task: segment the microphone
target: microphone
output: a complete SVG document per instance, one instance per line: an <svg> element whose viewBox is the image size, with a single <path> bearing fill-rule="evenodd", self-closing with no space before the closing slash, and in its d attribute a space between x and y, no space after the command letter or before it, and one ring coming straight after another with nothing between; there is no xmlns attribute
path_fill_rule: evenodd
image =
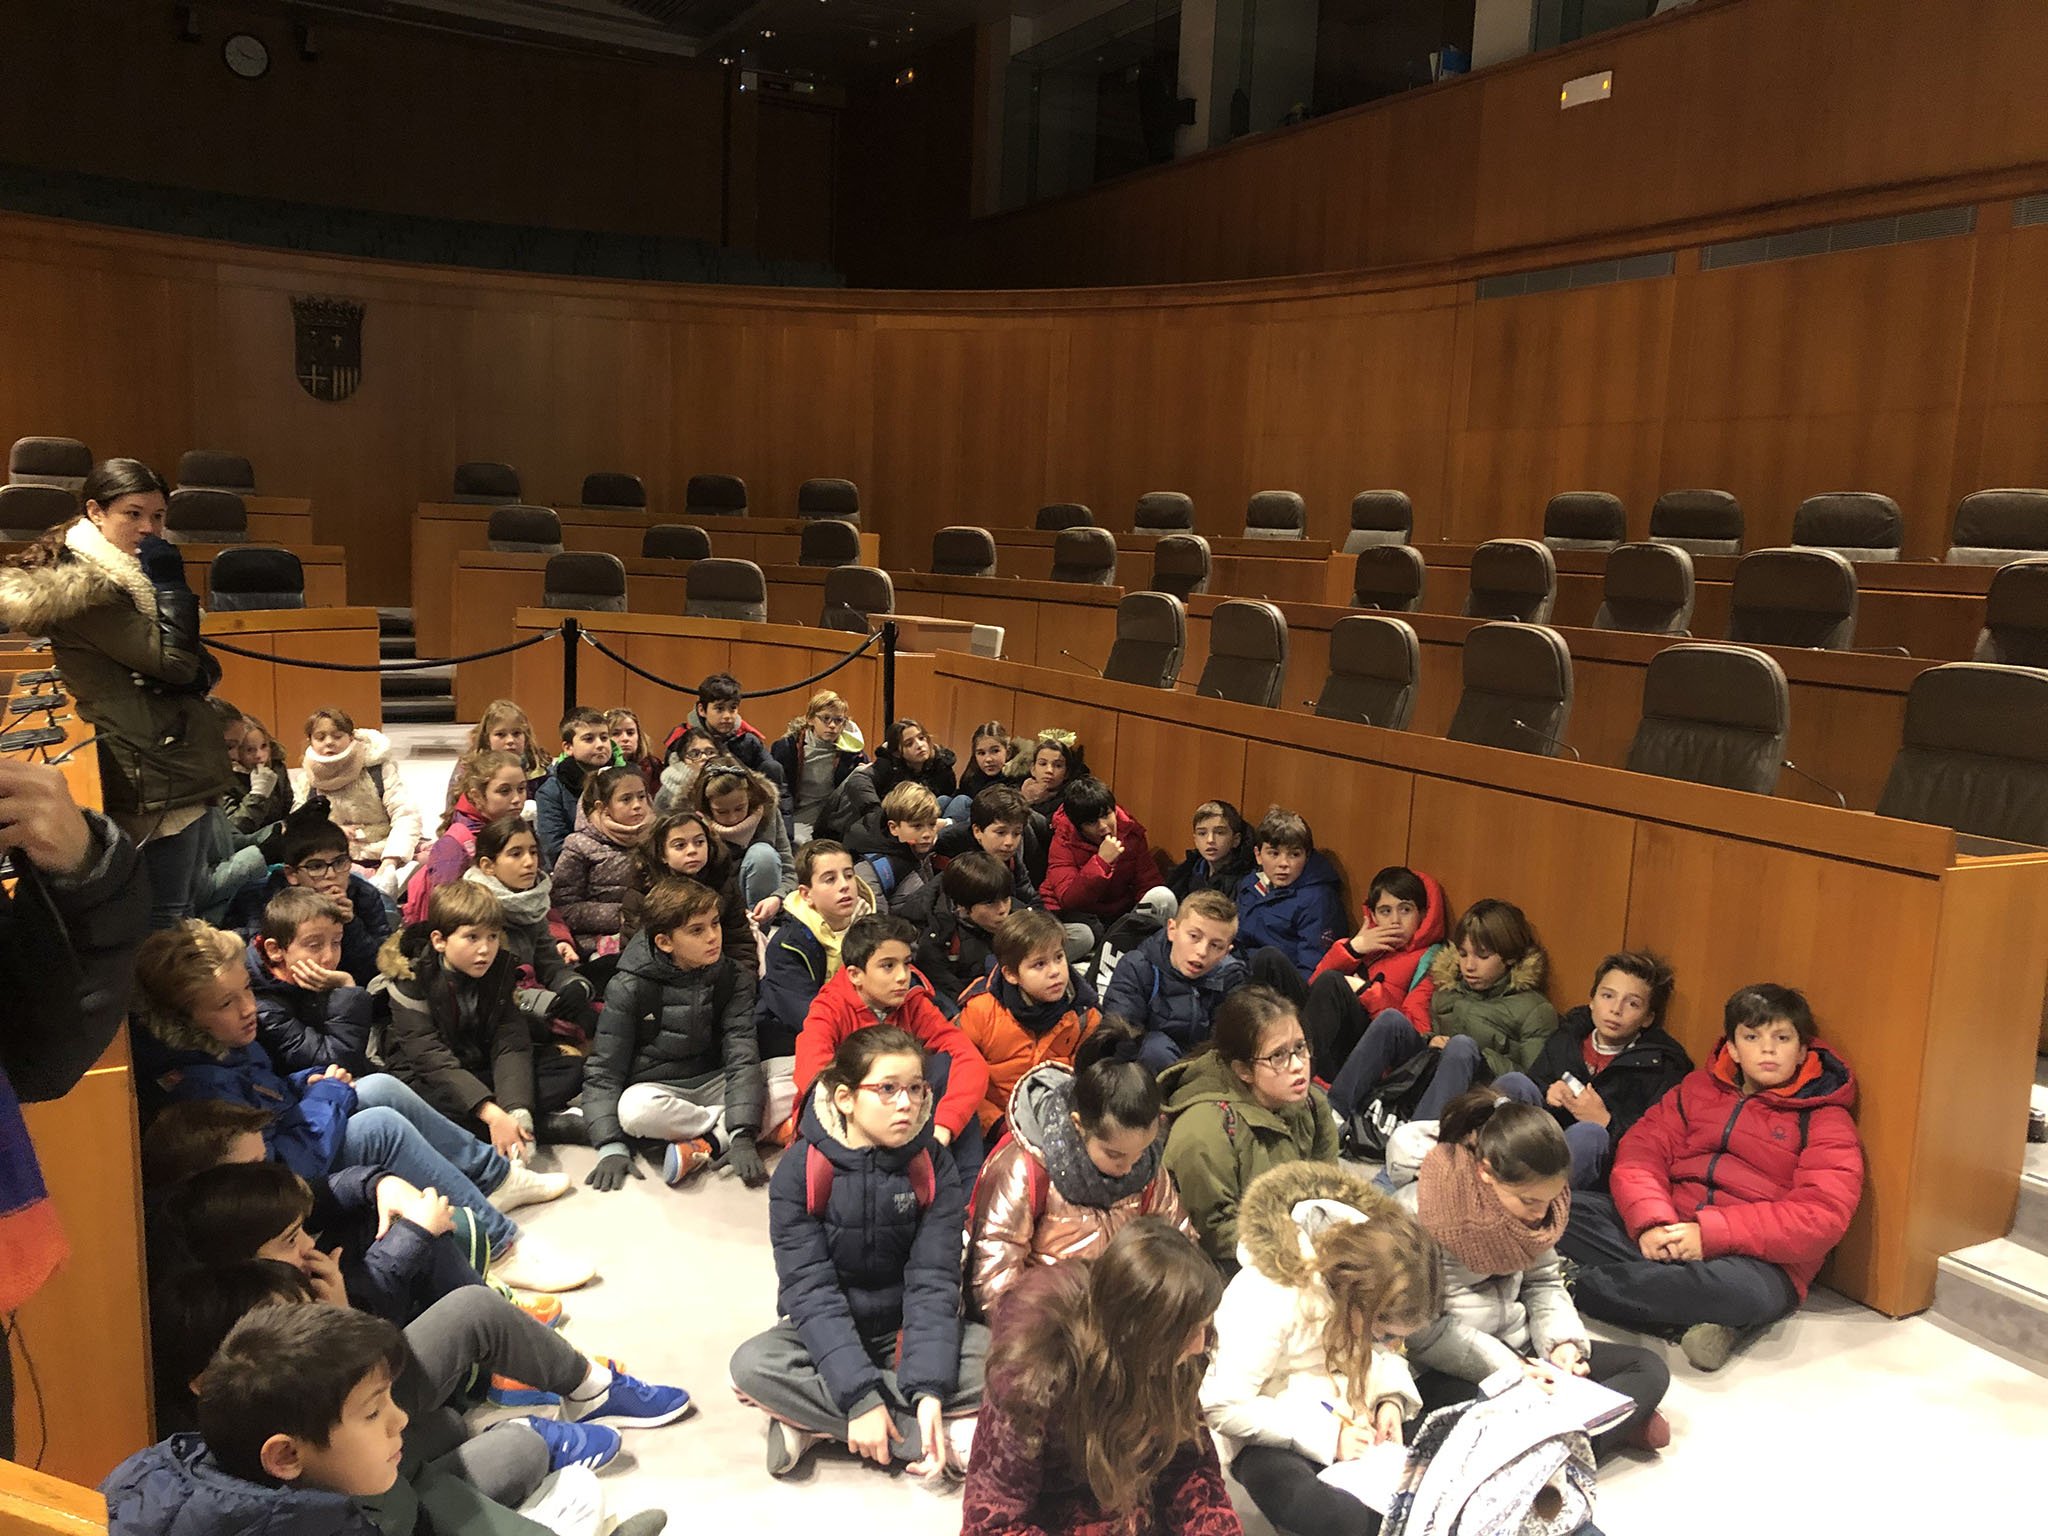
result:
<svg viewBox="0 0 2048 1536"><path fill-rule="evenodd" d="M1847 810L1846 798L1838 789L1799 767L1787 757L1782 760L1782 766L1825 791L1833 797L1839 808Z"/></svg>
<svg viewBox="0 0 2048 1536"><path fill-rule="evenodd" d="M1548 744L1560 748L1569 753L1575 761L1583 762L1583 758L1578 750L1558 737L1537 729L1519 718L1514 718L1511 722L1515 727Z"/></svg>
<svg viewBox="0 0 2048 1536"><path fill-rule="evenodd" d="M1074 661L1086 670L1100 678L1104 675L1097 667L1070 652L1063 648L1058 652L1062 656Z"/></svg>
<svg viewBox="0 0 2048 1536"><path fill-rule="evenodd" d="M1369 726L1374 724L1369 715L1360 713L1356 718L1348 723L1360 723ZM1317 706L1317 700L1302 700L1303 707L1313 713Z"/></svg>

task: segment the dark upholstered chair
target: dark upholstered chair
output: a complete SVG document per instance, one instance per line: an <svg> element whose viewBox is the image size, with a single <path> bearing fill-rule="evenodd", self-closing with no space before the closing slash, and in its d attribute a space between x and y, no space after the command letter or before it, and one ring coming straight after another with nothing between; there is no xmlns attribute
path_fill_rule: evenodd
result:
<svg viewBox="0 0 2048 1536"><path fill-rule="evenodd" d="M1134 531L1141 533L1163 533L1194 530L1194 510L1191 497L1184 493L1172 491L1155 491L1142 494L1136 502L1133 519Z"/></svg>
<svg viewBox="0 0 2048 1536"><path fill-rule="evenodd" d="M1646 670L1641 720L1625 761L1629 771L1760 794L1773 794L1783 770L1790 709L1788 684L1780 665L1768 655L1750 648L1706 643L1680 643L1657 651Z"/></svg>
<svg viewBox="0 0 2048 1536"><path fill-rule="evenodd" d="M691 524L664 523L649 526L642 535L641 558L694 560L711 558L712 550L709 535L702 527Z"/></svg>
<svg viewBox="0 0 2048 1536"><path fill-rule="evenodd" d="M1742 546L1743 516L1739 501L1730 493L1722 490L1696 489L1667 491L1653 504L1649 534L1651 541L1672 544L1694 555L1740 555Z"/></svg>
<svg viewBox="0 0 2048 1536"><path fill-rule="evenodd" d="M860 521L860 506L858 489L851 480L834 478L812 478L800 486L797 498L797 517L808 519L826 518L843 520L857 525Z"/></svg>
<svg viewBox="0 0 2048 1536"><path fill-rule="evenodd" d="M1369 546L1357 554L1354 571L1352 601L1354 606L1396 612L1414 612L1421 608L1426 576L1425 563L1419 551L1406 544Z"/></svg>
<svg viewBox="0 0 2048 1536"><path fill-rule="evenodd" d="M212 450L191 450L182 455L177 470L177 489L205 489L229 491L244 496L255 495L256 487L251 461L243 456Z"/></svg>
<svg viewBox="0 0 2048 1536"><path fill-rule="evenodd" d="M1857 612L1857 585L1854 570L1843 556L1824 550L1768 549L1753 552L1739 560L1733 580L1727 639L1738 642L1826 650L1845 650L1853 647Z"/></svg>
<svg viewBox="0 0 2048 1536"><path fill-rule="evenodd" d="M1545 626L1515 622L1480 624L1467 635L1462 652L1462 690L1446 739L1547 756L1557 755L1569 722L1573 697L1571 656L1561 635Z"/></svg>
<svg viewBox="0 0 2048 1536"><path fill-rule="evenodd" d="M2048 553L2048 488L2005 488L1978 491L1963 498L1956 511L1946 563L2002 565L2016 559Z"/></svg>
<svg viewBox="0 0 2048 1536"><path fill-rule="evenodd" d="M1114 641L1103 668L1104 679L1162 689L1172 688L1178 677L1185 648L1185 609L1178 598L1158 590L1128 593L1118 606Z"/></svg>
<svg viewBox="0 0 2048 1536"><path fill-rule="evenodd" d="M766 586L762 569L752 561L714 558L694 561L686 575L685 616L763 622L767 620Z"/></svg>
<svg viewBox="0 0 2048 1536"><path fill-rule="evenodd" d="M939 529L933 538L931 575L978 577L995 575L997 570L997 547L990 531L978 526L956 525Z"/></svg>
<svg viewBox="0 0 2048 1536"><path fill-rule="evenodd" d="M1410 543L1413 529L1413 510L1411 498L1405 492L1395 489L1377 489L1358 492L1352 500L1350 510L1350 527L1340 552L1353 555L1375 545Z"/></svg>
<svg viewBox="0 0 2048 1536"><path fill-rule="evenodd" d="M684 512L686 516L745 516L748 510L747 486L740 477L724 474L700 474L691 476L686 484Z"/></svg>
<svg viewBox="0 0 2048 1536"><path fill-rule="evenodd" d="M1298 540L1306 537L1306 508L1302 497L1293 491L1275 490L1255 493L1248 501L1243 537L1250 539Z"/></svg>
<svg viewBox="0 0 2048 1536"><path fill-rule="evenodd" d="M564 550L560 518L553 509L534 505L514 504L500 507L491 514L487 527L487 545L492 551L557 554Z"/></svg>
<svg viewBox="0 0 2048 1536"><path fill-rule="evenodd" d="M1598 491L1571 491L1554 495L1546 505L1542 541L1553 550L1604 551L1612 549L1626 540L1626 512L1620 498L1611 493Z"/></svg>
<svg viewBox="0 0 2048 1536"><path fill-rule="evenodd" d="M1987 597L1985 623L1972 657L1975 661L2027 667L2048 667L2048 557L2038 557L2009 563L1994 574Z"/></svg>
<svg viewBox="0 0 2048 1536"><path fill-rule="evenodd" d="M1185 601L1190 596L1207 592L1211 574L1210 544L1202 536L1190 533L1173 533L1159 536L1153 551L1153 588Z"/></svg>
<svg viewBox="0 0 2048 1536"><path fill-rule="evenodd" d="M575 551L552 555L544 569L542 607L618 613L627 611L626 575L621 559L605 552Z"/></svg>
<svg viewBox="0 0 2048 1536"><path fill-rule="evenodd" d="M1656 634L1688 634L1695 602L1695 577L1690 553L1676 546L1647 542L1620 545L1610 552L1604 565L1603 600L1593 619L1593 628Z"/></svg>
<svg viewBox="0 0 2048 1536"><path fill-rule="evenodd" d="M893 583L887 571L856 564L843 564L829 570L824 583L821 627L865 634L869 632L868 615L887 615L895 612Z"/></svg>
<svg viewBox="0 0 2048 1536"><path fill-rule="evenodd" d="M455 503L501 505L519 503L522 491L520 473L510 464L493 461L473 461L456 465L452 483L452 499Z"/></svg>
<svg viewBox="0 0 2048 1536"><path fill-rule="evenodd" d="M218 552L211 561L206 607L213 612L286 609L302 609L306 606L304 574L300 558L289 550L263 546L243 546Z"/></svg>
<svg viewBox="0 0 2048 1536"><path fill-rule="evenodd" d="M1556 586L1555 560L1549 548L1539 541L1522 539L1495 539L1481 544L1473 554L1470 570L1470 587L1462 611L1465 616L1489 619L1512 619L1530 623L1548 623L1554 603Z"/></svg>
<svg viewBox="0 0 2048 1536"><path fill-rule="evenodd" d="M1198 695L1273 708L1280 704L1288 651L1287 625L1278 608L1269 602L1231 598L1220 603L1212 613L1208 655L1197 689Z"/></svg>
<svg viewBox="0 0 2048 1536"><path fill-rule="evenodd" d="M1377 615L1350 615L1337 620L1330 631L1330 671L1315 706L1316 715L1397 730L1406 729L1412 716L1419 676L1419 643L1413 627L1403 620Z"/></svg>
<svg viewBox="0 0 2048 1536"><path fill-rule="evenodd" d="M1877 814L1949 826L1964 834L2048 846L2048 670L1954 662L1921 672L1909 687L1901 746L1877 806Z"/></svg>
<svg viewBox="0 0 2048 1536"><path fill-rule="evenodd" d="M164 535L171 543L241 543L248 538L247 513L243 498L232 491L182 490L173 491L168 499Z"/></svg>
<svg viewBox="0 0 2048 1536"><path fill-rule="evenodd" d="M81 510L78 497L73 491L50 484L11 483L0 487L0 538L26 542L36 539L49 529L69 520Z"/></svg>
<svg viewBox="0 0 2048 1536"><path fill-rule="evenodd" d="M618 472L595 472L585 476L581 490L581 505L593 508L633 510L644 509L648 504L644 485L639 476Z"/></svg>
<svg viewBox="0 0 2048 1536"><path fill-rule="evenodd" d="M1043 505L1036 512L1034 522L1035 530L1058 532L1073 528L1095 527L1095 519L1091 509L1080 503L1062 502Z"/></svg>
<svg viewBox="0 0 2048 1536"><path fill-rule="evenodd" d="M77 493L92 470L94 461L90 448L80 440L61 437L30 436L19 439L12 445L9 461L9 484L49 486Z"/></svg>
<svg viewBox="0 0 2048 1536"><path fill-rule="evenodd" d="M1872 492L1834 492L1808 498L1796 509L1791 536L1792 548L1832 550L1852 562L1895 562L1901 557L1904 529L1900 508L1892 498Z"/></svg>
<svg viewBox="0 0 2048 1536"><path fill-rule="evenodd" d="M1050 579L1059 582L1099 585L1115 585L1117 550L1113 534L1107 529L1087 527L1066 529L1058 534L1054 546Z"/></svg>
<svg viewBox="0 0 2048 1536"><path fill-rule="evenodd" d="M814 567L834 567L858 564L861 558L860 531L853 523L834 518L824 518L805 524L799 535L798 565Z"/></svg>

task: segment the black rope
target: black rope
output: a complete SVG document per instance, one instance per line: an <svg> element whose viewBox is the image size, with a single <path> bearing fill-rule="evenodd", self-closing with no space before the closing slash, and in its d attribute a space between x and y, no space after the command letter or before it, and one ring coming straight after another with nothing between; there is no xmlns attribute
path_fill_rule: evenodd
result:
<svg viewBox="0 0 2048 1536"><path fill-rule="evenodd" d="M357 673L401 673L463 664L504 655L559 638L559 632L550 630L507 645L466 655L446 658L424 658L367 664L354 664L270 655L242 648L214 637L201 637L207 647L250 659L310 669Z"/></svg>
<svg viewBox="0 0 2048 1536"><path fill-rule="evenodd" d="M747 690L742 696L746 699L764 698L799 691L811 686L848 665L877 644L883 637L883 631L878 629L870 634L853 650L822 670L808 677L777 688ZM635 664L611 649L585 628L581 637L605 656L639 677L675 692L695 695L696 685L678 685Z"/></svg>

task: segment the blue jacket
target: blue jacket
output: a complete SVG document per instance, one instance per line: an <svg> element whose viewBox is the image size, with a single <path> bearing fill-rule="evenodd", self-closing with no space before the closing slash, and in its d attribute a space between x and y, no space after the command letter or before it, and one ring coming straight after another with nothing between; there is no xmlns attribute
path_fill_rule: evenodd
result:
<svg viewBox="0 0 2048 1536"><path fill-rule="evenodd" d="M258 1039L278 1066L289 1072L339 1066L355 1075L370 1072L366 1054L371 1022L372 998L362 986L337 987L327 992L311 991L275 977L265 962L258 939L252 938L245 953L245 962L258 1010Z"/></svg>
<svg viewBox="0 0 2048 1536"><path fill-rule="evenodd" d="M1249 955L1268 945L1284 953L1305 979L1313 972L1335 939L1347 930L1338 873L1322 853L1311 853L1300 877L1291 885L1262 894L1256 869L1244 877L1235 894L1241 920L1234 944L1239 954Z"/></svg>
<svg viewBox="0 0 2048 1536"><path fill-rule="evenodd" d="M134 1040L137 1071L152 1113L167 1103L189 1100L221 1100L267 1111L274 1117L262 1132L269 1155L309 1180L323 1176L340 1161L347 1122L358 1101L353 1087L329 1078L310 1084L311 1071L284 1077L274 1070L261 1043L236 1048L221 1056L201 1049L167 1046L143 1029L135 1031Z"/></svg>
<svg viewBox="0 0 2048 1536"><path fill-rule="evenodd" d="M546 863L552 868L566 839L575 828L581 793L589 769L565 753L556 759L534 796L536 807L536 836Z"/></svg>
<svg viewBox="0 0 2048 1536"><path fill-rule="evenodd" d="M951 1152L932 1139L929 1119L902 1149L854 1148L844 1141L845 1122L821 1084L802 1111L799 1141L778 1163L770 1183L770 1233L778 1280L778 1311L796 1327L836 1404L850 1418L882 1402L882 1370L892 1365L905 1396L949 1396L958 1382L961 1332L961 1265L966 1200ZM808 1208L808 1149L814 1147L830 1162L834 1175L823 1215L813 1217ZM930 1155L935 1176L934 1199L921 1209L908 1169L920 1152Z"/></svg>
<svg viewBox="0 0 2048 1536"><path fill-rule="evenodd" d="M404 1327L448 1292L445 1276L462 1273L462 1265L440 1262L435 1246L455 1244L453 1235L435 1236L406 1218L396 1218L382 1237L377 1236L378 1215L376 1186L391 1173L380 1164L342 1167L323 1178L309 1178L314 1204L305 1224L325 1250L340 1247L340 1270L351 1305ZM484 1281L471 1269L466 1282L481 1285Z"/></svg>
<svg viewBox="0 0 2048 1536"><path fill-rule="evenodd" d="M369 881L351 871L346 888L353 915L344 927L340 968L350 974L359 986L368 987L378 975L377 951L396 926L381 894ZM273 866L268 881L246 887L232 900L222 926L253 938L269 899L289 885L283 866Z"/></svg>
<svg viewBox="0 0 2048 1536"><path fill-rule="evenodd" d="M1199 979L1184 978L1170 963L1170 935L1162 928L1119 960L1105 994L1101 1011L1121 1016L1150 1033L1163 1034L1174 1043L1178 1055L1187 1055L1209 1038L1214 1014L1225 997L1249 978L1246 965L1235 955L1226 955L1220 963Z"/></svg>

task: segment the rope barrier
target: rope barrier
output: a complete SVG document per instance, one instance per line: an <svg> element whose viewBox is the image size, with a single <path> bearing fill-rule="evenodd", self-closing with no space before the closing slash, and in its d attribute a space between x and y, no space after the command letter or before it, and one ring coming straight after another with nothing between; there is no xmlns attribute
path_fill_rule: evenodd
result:
<svg viewBox="0 0 2048 1536"><path fill-rule="evenodd" d="M215 637L202 637L206 647L249 659L316 670L356 673L403 673L464 664L508 654L561 637L557 631L547 631L510 644L466 655L444 658L422 658L365 664L321 661L268 654L243 648Z"/></svg>
<svg viewBox="0 0 2048 1536"><path fill-rule="evenodd" d="M748 700L775 696L804 690L848 665L875 646L883 639L884 631L878 629L869 635L853 650L822 670L810 676L776 688L746 690L742 697ZM581 631L581 638L600 653L635 675L675 692L695 695L696 684L678 685L641 667L615 652L585 629Z"/></svg>

